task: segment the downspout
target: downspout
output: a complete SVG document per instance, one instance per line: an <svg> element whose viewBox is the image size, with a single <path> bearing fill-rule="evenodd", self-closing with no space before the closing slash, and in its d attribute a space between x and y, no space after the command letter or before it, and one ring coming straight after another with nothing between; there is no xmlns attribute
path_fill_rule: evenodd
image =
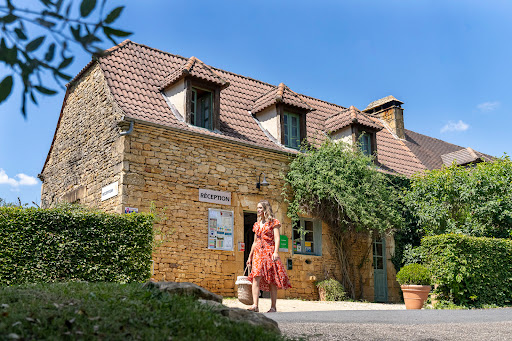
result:
<svg viewBox="0 0 512 341"><path fill-rule="evenodd" d="M133 130L134 125L134 121L132 121L134 120L130 121L130 125L128 130L126 131L122 131L120 132L120 136L122 136L129 135Z"/></svg>

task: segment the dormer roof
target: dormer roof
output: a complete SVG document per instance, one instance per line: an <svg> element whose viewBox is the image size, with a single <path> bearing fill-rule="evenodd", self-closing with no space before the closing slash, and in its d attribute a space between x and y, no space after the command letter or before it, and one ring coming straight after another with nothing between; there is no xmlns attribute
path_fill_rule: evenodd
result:
<svg viewBox="0 0 512 341"><path fill-rule="evenodd" d="M196 57L192 56L180 68L165 78L160 87L161 91L179 80L187 76L191 76L195 78L207 81L212 83L217 84L222 87L225 87L229 85L229 82L223 78L209 66L205 64L200 60Z"/></svg>
<svg viewBox="0 0 512 341"><path fill-rule="evenodd" d="M374 119L369 117L354 106L350 106L349 108L342 110L334 115L333 115L326 119L324 131L327 133L334 132L341 129L353 124L358 124L363 126L368 127L374 130L381 130L383 127Z"/></svg>
<svg viewBox="0 0 512 341"><path fill-rule="evenodd" d="M391 95L386 97L385 97L375 101L371 102L364 110L366 112L377 107L381 106L390 102L396 102L400 104L405 104Z"/></svg>
<svg viewBox="0 0 512 341"><path fill-rule="evenodd" d="M458 165L465 165L471 163L483 162L482 156L477 154L472 148L468 147L468 148L461 149L457 151L441 155L441 158L445 166L449 166L453 164L454 161Z"/></svg>
<svg viewBox="0 0 512 341"><path fill-rule="evenodd" d="M299 95L287 87L284 83L280 83L279 86L272 88L271 90L259 97L254 100L250 110L254 114L255 114L275 104L280 103L284 103L284 104L308 111L312 111L313 109L309 104L299 97Z"/></svg>

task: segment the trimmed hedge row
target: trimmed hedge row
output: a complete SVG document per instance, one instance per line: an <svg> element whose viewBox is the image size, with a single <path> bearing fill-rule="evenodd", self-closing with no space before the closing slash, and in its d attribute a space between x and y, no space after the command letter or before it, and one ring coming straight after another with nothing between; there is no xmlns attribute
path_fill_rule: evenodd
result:
<svg viewBox="0 0 512 341"><path fill-rule="evenodd" d="M154 218L152 214L110 214L86 209L73 205L64 205L57 208L48 209L10 207L0 207L0 285L77 280L91 281L133 282L147 280L150 276L150 270L153 236L153 222Z"/></svg>
<svg viewBox="0 0 512 341"><path fill-rule="evenodd" d="M433 282L439 285L435 291L441 300L449 300L456 304L471 307L480 307L484 305L493 305L503 306L510 305L512 301L512 240L480 237L473 237L455 234L445 234L423 238L421 244L423 251L423 260L426 266L430 269L433 276Z"/></svg>

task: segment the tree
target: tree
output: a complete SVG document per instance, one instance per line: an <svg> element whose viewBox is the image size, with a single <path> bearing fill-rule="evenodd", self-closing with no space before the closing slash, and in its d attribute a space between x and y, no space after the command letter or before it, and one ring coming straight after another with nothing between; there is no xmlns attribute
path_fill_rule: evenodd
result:
<svg viewBox="0 0 512 341"><path fill-rule="evenodd" d="M87 52L101 54L100 44L107 39L116 45L115 37L127 37L130 33L110 27L119 17L125 6L120 6L112 10L108 14L104 15L106 0L100 0L99 7L96 0L81 0L78 10L74 6L75 0L43 0L33 1L31 8L22 8L11 0L3 0L4 4L0 6L0 23L1 27L0 52L0 62L11 72L0 81L0 104L8 98L12 91L15 77L23 84L21 114L26 118L26 105L28 96L33 103L37 104L36 92L44 96L56 94L56 90L48 88L43 78L44 73L50 72L57 83L62 86L62 82L71 80L70 76L63 72L72 62L74 58L70 52L70 44L75 43L79 45ZM94 12L98 19L91 21L86 21ZM33 33L42 31L46 33L35 37Z"/></svg>
<svg viewBox="0 0 512 341"><path fill-rule="evenodd" d="M320 218L330 226L329 233L342 273L341 281L348 292L355 297L352 274L350 269L357 268L360 278L363 263L352 265L351 248L347 241L353 232L370 232L381 233L400 228L403 221L400 207L397 201L398 192L386 175L378 170L372 161L372 157L364 155L359 148L354 148L341 142L332 142L328 140L319 149L309 148L305 153L301 153L291 162L289 171L285 177L290 194L288 214L295 221L299 213L307 214Z"/></svg>
<svg viewBox="0 0 512 341"><path fill-rule="evenodd" d="M491 162L483 162L467 168L455 165L438 170L429 171L412 177L410 189L405 192L404 199L406 204L417 218L421 227L426 235L434 235L448 233L458 233L472 236L506 238L512 238L512 161L506 155Z"/></svg>

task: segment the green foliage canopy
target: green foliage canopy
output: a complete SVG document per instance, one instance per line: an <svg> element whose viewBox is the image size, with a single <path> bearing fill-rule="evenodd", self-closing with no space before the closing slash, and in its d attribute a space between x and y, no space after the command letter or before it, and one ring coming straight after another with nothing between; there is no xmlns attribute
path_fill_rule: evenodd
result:
<svg viewBox="0 0 512 341"><path fill-rule="evenodd" d="M435 235L447 233L457 233L474 236L482 236L502 238L512 238L512 162L507 155L492 162L483 162L469 168L454 165L438 170L433 170L412 176L410 188L404 195L404 201L417 218L426 235Z"/></svg>
<svg viewBox="0 0 512 341"><path fill-rule="evenodd" d="M101 53L100 43L108 39L116 46L115 38L128 36L132 33L113 28L112 25L120 16L125 6L120 6L111 10L105 14L106 0L81 0L79 6L72 6L79 1L71 0L48 0L30 1L30 7L24 7L14 0L7 0L0 5L0 63L12 72L0 79L0 103L6 100L12 92L15 76L17 75L23 86L21 114L26 118L26 106L27 98L31 99L33 103L37 104L36 94L45 95L54 95L57 91L47 87L46 75L49 71L58 85L72 78L63 71L73 62L74 57L70 53L69 44L76 43L89 53ZM93 15L97 15L96 19L90 20Z"/></svg>
<svg viewBox="0 0 512 341"><path fill-rule="evenodd" d="M289 201L288 215L294 220L299 213L307 213L320 218L329 224L331 228L340 231L353 231L358 232L370 230L383 231L401 227L403 220L397 199L398 193L389 180L388 176L378 170L372 161L372 157L364 155L359 149L340 142L333 142L329 140L317 149L310 148L301 153L291 162L289 171L284 178L291 189L292 197Z"/></svg>

